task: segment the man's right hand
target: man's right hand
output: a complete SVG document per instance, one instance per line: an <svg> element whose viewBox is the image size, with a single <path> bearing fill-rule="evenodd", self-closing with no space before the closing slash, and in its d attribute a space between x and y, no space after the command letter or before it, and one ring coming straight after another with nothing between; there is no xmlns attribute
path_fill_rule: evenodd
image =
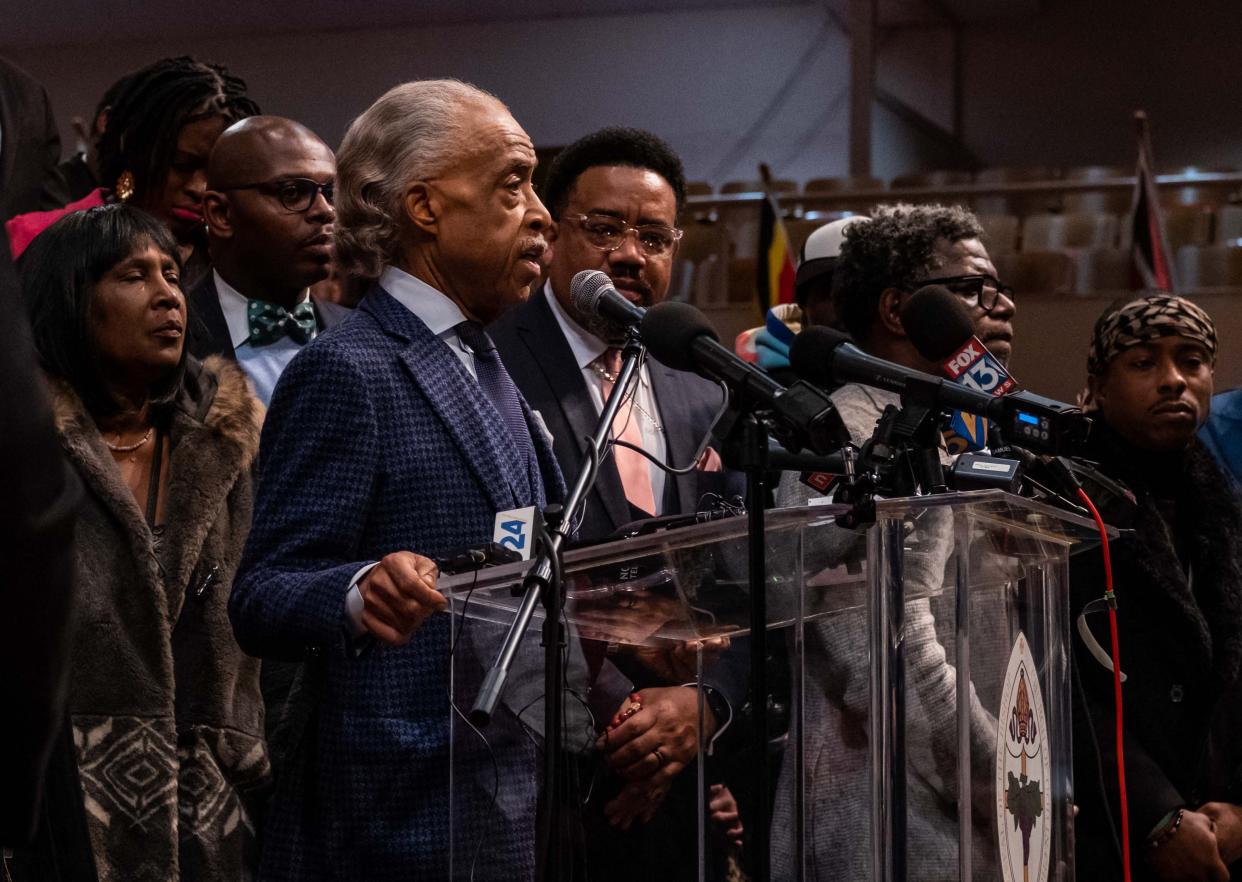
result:
<svg viewBox="0 0 1242 882"><path fill-rule="evenodd" d="M447 600L436 588L437 566L431 559L406 551L388 554L368 572L357 585L363 601L362 623L375 638L390 645L401 645L409 641L413 634L429 616L446 608Z"/></svg>
<svg viewBox="0 0 1242 882"><path fill-rule="evenodd" d="M1157 875L1166 882L1229 882L1230 874L1219 854L1213 821L1203 813L1185 810L1179 829L1172 836L1150 851L1150 862Z"/></svg>

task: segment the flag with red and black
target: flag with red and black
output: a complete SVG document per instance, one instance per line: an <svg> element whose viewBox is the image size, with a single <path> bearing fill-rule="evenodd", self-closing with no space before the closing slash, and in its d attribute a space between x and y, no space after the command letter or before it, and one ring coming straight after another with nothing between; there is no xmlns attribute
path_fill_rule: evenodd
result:
<svg viewBox="0 0 1242 882"><path fill-rule="evenodd" d="M1174 268L1164 227L1155 179L1154 162L1148 121L1145 112L1138 110L1134 114L1138 143L1138 157L1135 178L1135 187L1132 205L1131 270L1131 288L1135 290L1155 290L1177 293Z"/></svg>

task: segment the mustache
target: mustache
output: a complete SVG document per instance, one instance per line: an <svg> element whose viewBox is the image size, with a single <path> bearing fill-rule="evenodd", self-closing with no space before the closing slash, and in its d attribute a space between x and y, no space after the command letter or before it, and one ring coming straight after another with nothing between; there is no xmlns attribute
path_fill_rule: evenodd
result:
<svg viewBox="0 0 1242 882"><path fill-rule="evenodd" d="M613 285L619 290L629 290L638 293L645 304L649 305L653 294L651 286L638 276L620 275L612 275Z"/></svg>
<svg viewBox="0 0 1242 882"><path fill-rule="evenodd" d="M549 248L549 244L545 238L541 236L525 237L519 241L519 254L524 257L529 257L542 264L544 255L546 254Z"/></svg>

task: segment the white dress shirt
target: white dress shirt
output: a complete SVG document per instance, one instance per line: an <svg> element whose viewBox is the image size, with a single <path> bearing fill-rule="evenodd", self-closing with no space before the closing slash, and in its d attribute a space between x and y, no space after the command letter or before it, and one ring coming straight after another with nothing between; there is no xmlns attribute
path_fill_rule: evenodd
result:
<svg viewBox="0 0 1242 882"><path fill-rule="evenodd" d="M217 270L212 269L219 303L225 319L238 364L250 379L256 394L266 406L270 404L271 397L277 381L284 369L305 344L284 335L267 345L255 346L249 341L250 331L247 312L249 300L226 281ZM299 298L298 303L304 302L310 297L308 288ZM311 333L311 340L317 334L316 330Z"/></svg>
<svg viewBox="0 0 1242 882"><path fill-rule="evenodd" d="M389 265L379 277L379 285L421 321L435 335L446 344L472 377L477 378L473 351L460 340L456 327L467 319L457 304L429 284L398 268ZM352 578L346 596L346 611L352 632L358 637L367 632L362 619L364 604L357 584L376 563L365 564Z"/></svg>
<svg viewBox="0 0 1242 882"><path fill-rule="evenodd" d="M456 327L467 319L458 305L447 296L420 279L396 267L390 266L384 270L379 279L380 286L424 323L431 332L444 342L459 359L473 378L478 379L473 351L460 340Z"/></svg>
<svg viewBox="0 0 1242 882"><path fill-rule="evenodd" d="M591 365L610 345L583 328L567 313L554 294L549 280L544 286L543 292L580 369L598 415L602 412L604 404L604 380ZM662 427L663 423L653 389L647 365L644 361L639 372L639 380L634 396L635 407L631 408L631 419L636 420L640 429L644 449L659 460L666 461L667 443ZM662 515L666 473L653 463L649 464L653 495L658 510L651 514Z"/></svg>

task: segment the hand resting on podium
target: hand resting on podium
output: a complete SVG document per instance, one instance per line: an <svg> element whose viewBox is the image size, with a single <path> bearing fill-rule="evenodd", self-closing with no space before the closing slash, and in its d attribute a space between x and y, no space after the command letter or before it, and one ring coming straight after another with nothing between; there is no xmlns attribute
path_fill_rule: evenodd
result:
<svg viewBox="0 0 1242 882"><path fill-rule="evenodd" d="M437 566L432 560L412 552L404 551L388 554L365 575L358 584L363 603L361 622L376 639L390 645L401 645L407 642L428 617L447 608L447 600L436 588Z"/></svg>

